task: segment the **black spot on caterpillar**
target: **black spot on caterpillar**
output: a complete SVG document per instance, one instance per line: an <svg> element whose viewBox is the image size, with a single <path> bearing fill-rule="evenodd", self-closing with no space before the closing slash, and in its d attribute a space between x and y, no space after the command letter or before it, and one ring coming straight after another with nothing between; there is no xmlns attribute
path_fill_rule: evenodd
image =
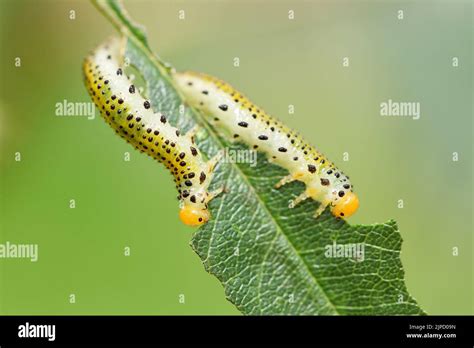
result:
<svg viewBox="0 0 474 348"><path fill-rule="evenodd" d="M316 218L329 205L333 214L338 217L348 217L355 213L359 205L358 197L353 191L349 179L318 151L292 130L262 110L227 83L208 75L190 72L174 73L174 78L178 86L190 105L201 110L205 116L215 121L215 126L226 129L229 134L239 134L238 139L250 146L266 153L269 159L273 162L288 170L290 174L280 180L276 187L278 188L294 180L303 181L306 185L306 190L290 204L290 209L309 197L321 203L315 214ZM203 99L202 91L207 91L204 106L199 104Z"/></svg>
<svg viewBox="0 0 474 348"><path fill-rule="evenodd" d="M165 165L173 176L179 193L180 205L180 218L185 224L194 226L203 224L209 220L210 215L206 204L220 191L209 193L208 188L217 158L211 159L207 164L194 146L190 134L180 135L179 130L167 123L164 115L153 112L151 103L143 98L125 73L121 63L121 56L122 42L116 38L96 48L85 60L83 66L86 87L92 99L101 112L104 119L118 134L138 150L147 154ZM103 80L105 85L100 85Z"/></svg>

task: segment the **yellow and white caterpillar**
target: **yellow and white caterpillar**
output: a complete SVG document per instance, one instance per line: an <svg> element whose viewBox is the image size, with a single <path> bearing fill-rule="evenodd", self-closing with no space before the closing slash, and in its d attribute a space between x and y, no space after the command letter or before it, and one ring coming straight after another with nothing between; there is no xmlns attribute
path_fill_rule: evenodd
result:
<svg viewBox="0 0 474 348"><path fill-rule="evenodd" d="M190 72L174 73L174 78L186 100L193 107L202 111L216 127L221 127L231 134L234 139L240 140L253 148L263 152L268 156L269 160L288 170L290 175L284 177L276 186L277 188L296 179L306 184L306 190L289 204L291 208L309 197L321 203L315 214L316 218L329 205L334 216L347 218L356 212L359 205L358 197L353 191L349 178L345 175L332 163L300 136L283 124L269 115L228 84L216 78L202 74Z"/></svg>
<svg viewBox="0 0 474 348"><path fill-rule="evenodd" d="M142 97L125 73L122 61L124 45L119 39L113 39L94 50L84 61L83 68L86 86L95 104L108 124L122 137L139 150L146 153L166 166L173 176L178 190L181 208L179 214L180 218L185 224L195 226L200 225L208 221L210 217L207 204L219 191L209 193L208 188L217 158L212 159L206 163L195 145L191 134L180 134L179 130L168 123L166 115L154 112L150 102Z"/></svg>

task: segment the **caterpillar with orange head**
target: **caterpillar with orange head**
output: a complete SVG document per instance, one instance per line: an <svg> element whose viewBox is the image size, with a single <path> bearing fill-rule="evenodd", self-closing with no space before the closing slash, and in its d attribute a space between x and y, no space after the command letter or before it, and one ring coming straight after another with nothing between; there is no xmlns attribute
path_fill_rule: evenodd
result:
<svg viewBox="0 0 474 348"><path fill-rule="evenodd" d="M300 136L279 121L269 115L228 84L216 78L203 74L191 72L173 73L174 80L188 103L195 108L202 111L216 127L224 129L231 135L233 139L240 140L253 148L266 154L271 161L288 170L289 174L281 179L276 186L278 188L292 181L297 180L306 184L306 190L290 203L290 209L306 199L311 198L321 203L315 213L315 217L319 216L329 205L334 216L346 218L354 214L359 206L359 201L347 176L342 173L335 165Z"/></svg>
<svg viewBox="0 0 474 348"><path fill-rule="evenodd" d="M168 123L166 115L154 112L150 101L146 100L125 74L123 60L124 43L117 39L113 39L94 50L85 60L83 64L84 78L89 94L105 120L119 135L136 148L152 157L166 166L173 176L178 190L181 208L179 215L181 220L187 225L196 226L203 224L211 218L207 205L210 200L221 191L208 192L213 170L218 158L213 158L209 162L205 162L195 145L191 134L180 134L179 130Z"/></svg>

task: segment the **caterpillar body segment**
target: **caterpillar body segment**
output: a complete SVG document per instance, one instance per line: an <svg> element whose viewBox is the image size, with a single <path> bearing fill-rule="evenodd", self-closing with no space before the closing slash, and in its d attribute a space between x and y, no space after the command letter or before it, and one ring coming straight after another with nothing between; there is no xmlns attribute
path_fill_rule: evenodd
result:
<svg viewBox="0 0 474 348"><path fill-rule="evenodd" d="M113 39L98 47L85 58L83 65L84 78L89 94L105 120L118 134L137 149L147 154L165 165L173 176L179 193L180 209L179 217L185 224L194 226L201 225L211 218L206 204L215 196L207 191L217 159L205 162L189 134L180 134L179 130L168 123L166 115L154 112L151 102L142 97L137 89L126 75L122 64L123 42L118 39Z"/></svg>
<svg viewBox="0 0 474 348"><path fill-rule="evenodd" d="M208 75L191 72L182 72L173 75L177 85L190 105L202 111L216 127L224 129L230 134L231 138L245 143L252 148L265 153L270 161L288 170L290 174L283 178L275 187L279 187L295 180L305 183L307 189L290 204L290 209L309 197L321 203L315 214L316 218L329 205L334 216L346 218L355 213L359 205L359 201L347 176L342 173L336 166L294 131L282 123L266 113L227 83Z"/></svg>

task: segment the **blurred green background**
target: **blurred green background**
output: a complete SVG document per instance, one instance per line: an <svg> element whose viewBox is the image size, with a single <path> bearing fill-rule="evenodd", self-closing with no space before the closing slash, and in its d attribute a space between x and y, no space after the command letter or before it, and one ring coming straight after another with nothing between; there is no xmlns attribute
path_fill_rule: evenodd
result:
<svg viewBox="0 0 474 348"><path fill-rule="evenodd" d="M396 218L404 241L402 255L408 290L428 314L473 314L472 135L472 1L351 2L331 1L125 1L132 17L146 27L152 48L177 68L206 72L227 80L261 106L295 128L349 174L361 199L361 209L350 222L370 224ZM173 182L166 170L144 155L140 155L109 129L96 112L96 118L55 116L55 103L90 101L82 82L81 62L88 51L116 31L88 1L50 1L0 0L1 45L0 154L1 185L0 200L0 243L39 243L39 260L0 259L0 314L239 314L225 298L223 289L218 280L208 274L188 244L194 230L180 224ZM421 102L421 119L380 117L380 103L388 100ZM233 67L233 57L240 57L240 67ZM452 57L459 57L459 67L452 67ZM288 104L295 105L295 114L288 114ZM178 20L179 10L185 10L185 20ZM288 10L294 10L295 20L288 20ZM131 161L124 161L124 152L131 152ZM69 209L70 198L76 201L76 209ZM15 57L21 57L21 67L15 67ZM343 67L343 57L349 57L349 67ZM343 152L348 152L351 160L343 162ZM453 152L459 153L459 161L452 162ZM404 209L397 208L399 198L404 200ZM131 256L123 256L125 247L130 247ZM21 152L21 162L15 161L15 152ZM459 247L459 256L453 256L453 247ZM70 293L76 296L75 304L69 302ZM75 10L75 20L70 19L70 10ZM403 9L404 20L396 18ZM186 303L178 301L183 293Z"/></svg>

